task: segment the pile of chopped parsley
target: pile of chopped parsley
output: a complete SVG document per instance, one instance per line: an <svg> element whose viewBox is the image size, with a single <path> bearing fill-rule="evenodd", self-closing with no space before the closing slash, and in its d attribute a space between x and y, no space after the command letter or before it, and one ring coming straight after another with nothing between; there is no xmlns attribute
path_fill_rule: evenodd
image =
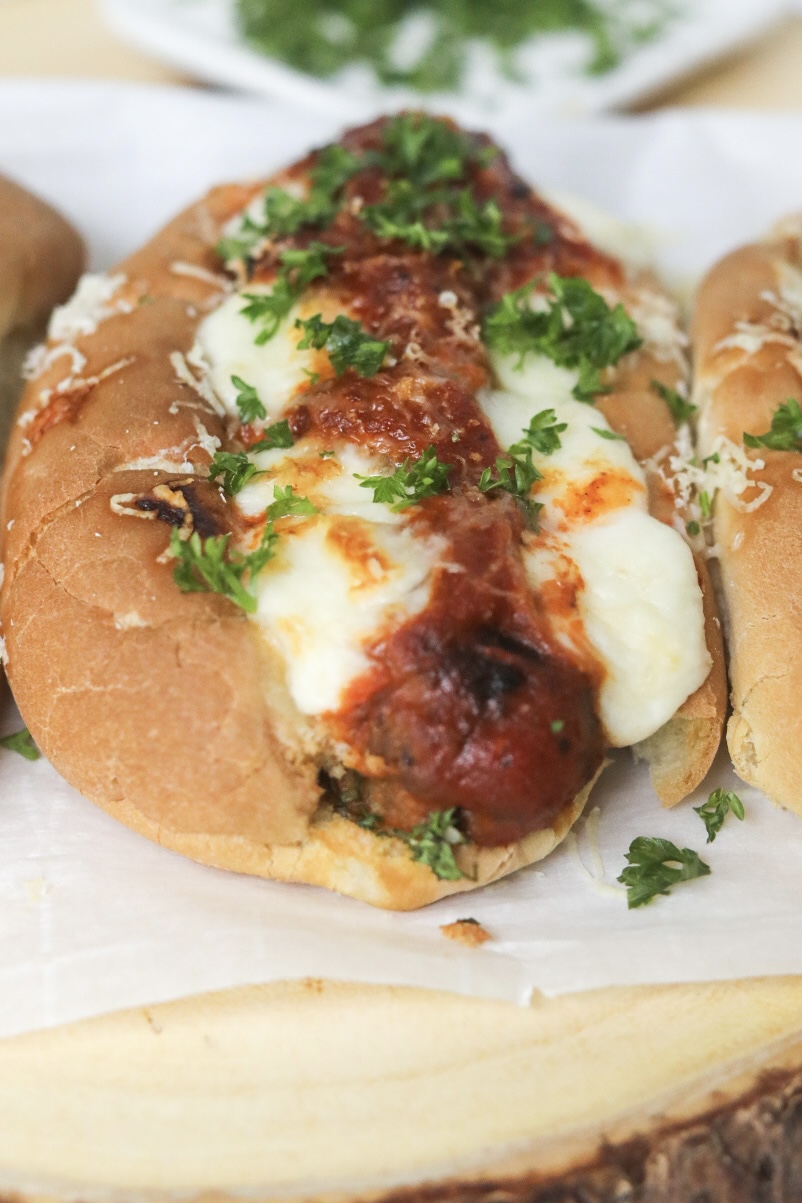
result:
<svg viewBox="0 0 802 1203"><path fill-rule="evenodd" d="M379 83L427 92L459 90L464 81L465 67L471 44L482 43L492 51L500 72L513 81L526 82L516 52L525 44L545 34L571 32L584 35L590 48L585 70L590 74L601 74L614 68L638 45L655 38L677 12L674 0L494 0L493 4L472 0L309 0L235 0L236 17L243 36L259 50L313 75L326 79L356 63L371 67Z"/></svg>

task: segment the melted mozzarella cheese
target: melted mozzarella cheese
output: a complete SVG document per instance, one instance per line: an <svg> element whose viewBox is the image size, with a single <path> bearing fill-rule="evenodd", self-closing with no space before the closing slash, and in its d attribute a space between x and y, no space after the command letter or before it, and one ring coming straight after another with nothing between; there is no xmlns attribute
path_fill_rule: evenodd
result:
<svg viewBox="0 0 802 1203"><path fill-rule="evenodd" d="M605 473L608 479L629 486L615 490L626 498L638 494L646 509L645 477L626 442L603 437L598 431L612 432L605 418L594 406L577 401L570 393L578 379L576 372L558 367L544 357L528 356L520 370L514 366L515 360L498 361L497 375L504 388L482 395L480 402L501 447L505 449L519 440L535 414L547 409L555 410L556 421L568 427L560 435L561 446L548 457L534 451L533 461L544 477L537 487L537 499L547 505L542 518L544 526L563 525L565 520L559 509L560 502L566 502L587 491L592 482Z"/></svg>
<svg viewBox="0 0 802 1203"><path fill-rule="evenodd" d="M441 541L416 535L403 514L393 512L389 505L374 502L371 488L362 488L354 474L365 476L381 471L381 465L350 444L339 447L333 457L321 458L318 446L302 440L292 448L257 453L254 460L264 474L252 479L236 498L241 510L248 516L260 516L273 501L275 488L291 486L297 495L307 497L321 512L318 516L280 523L279 555L259 575L257 618L264 638L278 651L284 663L290 692L301 713L313 715L337 709L350 682L369 667L365 647L382 633L424 609L429 597L432 571L443 556Z"/></svg>
<svg viewBox="0 0 802 1203"><path fill-rule="evenodd" d="M370 523L398 524L403 521L402 514L393 512L389 505L374 502L372 489L362 487L356 476L368 476L383 472L381 465L351 444L342 445L333 457L322 458L317 446L301 441L288 450L276 449L255 454L252 459L263 474L253 478L238 495L238 505L247 516L257 516L263 513L273 500L275 488L291 486L296 495L307 497L318 509L327 513L361 518Z"/></svg>
<svg viewBox="0 0 802 1203"><path fill-rule="evenodd" d="M664 239L657 230L642 224L617 218L583 198L558 190L548 190L541 193L548 204L567 215L588 241L607 254L637 268L650 267L654 260L655 254Z"/></svg>
<svg viewBox="0 0 802 1203"><path fill-rule="evenodd" d="M215 392L230 415L239 418L236 402L238 391L231 378L237 376L255 389L266 410L269 421L279 418L299 391L308 386L310 374L331 375L331 368L326 352L297 349L304 332L295 328L295 321L321 312L326 320L331 320L332 303L329 298L307 296L292 309L271 339L260 345L255 342L261 327L241 313L248 303L245 295L270 295L271 285L253 285L226 298L199 326L196 344L207 366L208 377ZM333 316L342 311L336 307Z"/></svg>
<svg viewBox="0 0 802 1203"><path fill-rule="evenodd" d="M260 518L273 501L276 488L292 487L296 496L308 498L320 513L278 522L277 554L259 574L256 586L258 605L254 616L263 636L284 662L290 694L301 713L315 715L338 709L349 684L370 666L365 647L423 608L429 599L432 572L442 555L441 541L415 534L406 517L373 500L372 491L355 478L384 472L383 465L348 443L333 446L331 456L321 457L326 444L303 438L291 448L256 452L251 459L260 471L236 496L236 505L248 519ZM200 326L194 363L205 362L207 378L228 413L235 417L237 389L230 377L237 376L255 388L271 422L279 418L309 381L307 373L332 374L326 352L299 351L297 345L303 334L294 327L295 320L319 313L329 322L342 310L330 298L312 293L299 302L267 344L254 342L260 327L241 314L247 300L241 292L227 297ZM268 293L269 286L253 286L246 293Z"/></svg>
<svg viewBox="0 0 802 1203"><path fill-rule="evenodd" d="M607 670L599 696L600 717L613 745L625 747L648 737L663 725L706 677L711 662L705 641L702 600L692 553L677 532L632 505L613 513L597 524L576 528L563 539L533 541L526 554L527 573L536 589L563 577L565 559L574 567L583 586L576 592L576 606L584 634ZM560 642L578 650L571 612L553 615Z"/></svg>
<svg viewBox="0 0 802 1203"><path fill-rule="evenodd" d="M265 638L277 649L285 664L290 692L300 712L314 715L338 709L349 684L369 667L366 645L424 608L429 598L431 573L442 551L439 541L417 537L407 526L394 527L343 515L322 515L298 522L282 534L278 555L259 576L257 618Z"/></svg>
<svg viewBox="0 0 802 1203"><path fill-rule="evenodd" d="M549 407L568 428L560 434L561 447L548 457L535 452L533 458L544 479L536 485L536 497L544 503L541 536L528 536L525 557L526 572L545 603L556 638L580 654L582 639L586 640L606 671L599 694L600 715L610 743L622 747L645 738L661 727L706 678L711 661L705 644L702 599L692 554L681 535L650 516L644 474L626 443L597 433L611 428L596 407L577 402L570 394L579 376L541 357L529 356L519 371L513 359L498 359L495 372L503 387L479 399L502 448L518 440L535 414Z"/></svg>

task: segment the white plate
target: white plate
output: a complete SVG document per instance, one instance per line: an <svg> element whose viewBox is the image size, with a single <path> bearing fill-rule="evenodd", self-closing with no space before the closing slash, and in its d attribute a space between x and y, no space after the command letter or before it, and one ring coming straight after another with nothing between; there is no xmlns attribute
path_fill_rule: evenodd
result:
<svg viewBox="0 0 802 1203"><path fill-rule="evenodd" d="M260 981L307 976L414 985L524 1001L533 986L549 992L600 986L802 972L802 826L799 819L772 807L754 791L737 786L748 810L745 823L729 822L712 847L704 849L704 828L688 804L662 812L641 770L622 757L592 797L601 810L598 848L607 871L601 891L566 844L546 861L482 891L408 915L387 914L320 890L259 881L201 867L131 833L81 798L44 762L33 764L0 749L0 1036L122 1008ZM178 89L0 81L0 166L62 208L88 237L95 267L109 267L213 182L265 173L336 133L337 123L290 108ZM510 121L505 138L521 171L551 188L577 193L623 217L652 224L662 239L661 259L675 271L693 275L727 248L761 231L782 212L802 205L802 118L681 112L636 119L614 118L576 123ZM621 894L611 889L633 837L659 835L700 851L714 871L641 911L627 912ZM467 915L477 917L497 938L486 950L465 951L441 937L439 925ZM692 804L699 805L712 785L733 783L724 760ZM591 869L598 863L580 823L580 846ZM14 716L0 716L11 730Z"/></svg>
<svg viewBox="0 0 802 1203"><path fill-rule="evenodd" d="M374 89L324 81L295 70L250 48L238 33L233 14L233 0L102 0L102 8L113 27L139 47L202 79L284 101L305 110L348 120L360 120L379 110L420 104L454 114L460 120L490 125L521 114L584 115L618 109L648 95L662 85L749 41L790 10L789 0L682 0L679 15L659 38L631 53L614 71L594 77L540 59L537 81L525 88L499 87L488 78L481 98L469 102L452 93L421 95L398 89Z"/></svg>

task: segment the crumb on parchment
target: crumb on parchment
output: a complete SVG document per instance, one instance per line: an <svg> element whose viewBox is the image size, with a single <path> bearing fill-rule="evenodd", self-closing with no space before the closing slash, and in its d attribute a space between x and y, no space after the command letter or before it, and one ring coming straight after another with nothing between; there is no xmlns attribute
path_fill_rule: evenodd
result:
<svg viewBox="0 0 802 1203"><path fill-rule="evenodd" d="M446 925L442 925L440 929L445 937L468 947L478 947L494 938L475 918L465 918Z"/></svg>

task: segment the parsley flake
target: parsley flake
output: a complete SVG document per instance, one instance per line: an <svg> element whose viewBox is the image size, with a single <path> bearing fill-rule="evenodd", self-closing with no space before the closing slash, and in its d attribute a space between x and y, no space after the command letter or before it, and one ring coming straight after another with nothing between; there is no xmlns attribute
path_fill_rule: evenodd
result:
<svg viewBox="0 0 802 1203"><path fill-rule="evenodd" d="M281 420L265 428L262 432L262 438L250 447L251 453L279 448L286 449L294 445L294 439L288 420Z"/></svg>
<svg viewBox="0 0 802 1203"><path fill-rule="evenodd" d="M419 187L426 187L445 180L453 181L463 178L471 164L485 165L499 152L493 147L481 147L470 136L446 122L423 112L399 114L389 120L383 130L379 161L382 168L388 175L397 175L409 179Z"/></svg>
<svg viewBox="0 0 802 1203"><path fill-rule="evenodd" d="M691 520L686 525L686 530L689 535L696 538L701 532L701 528L699 522L695 520Z"/></svg>
<svg viewBox="0 0 802 1203"><path fill-rule="evenodd" d="M217 451L212 460L209 473L212 480L222 476L222 487L227 496L232 496L240 492L245 485L259 470L256 465L251 462L245 452L229 452Z"/></svg>
<svg viewBox="0 0 802 1203"><path fill-rule="evenodd" d="M311 172L312 188L313 194L325 198L331 203L338 199L347 182L366 165L365 161L338 143L334 143L324 147L318 152Z"/></svg>
<svg viewBox="0 0 802 1203"><path fill-rule="evenodd" d="M529 426L524 432L523 442L529 443L538 452L547 456L552 454L562 446L560 436L567 428L567 422L558 423L554 409L545 409L534 416L531 420Z"/></svg>
<svg viewBox="0 0 802 1203"><path fill-rule="evenodd" d="M266 418L266 410L257 393L256 389L237 376L231 376L231 382L238 391L235 402L240 415L240 419L243 424L247 424Z"/></svg>
<svg viewBox="0 0 802 1203"><path fill-rule="evenodd" d="M269 520L273 522L285 517L294 516L310 516L319 512L317 508L307 497L295 495L293 486L289 485L282 489L279 485L274 487L274 500L268 508L267 513Z"/></svg>
<svg viewBox="0 0 802 1203"><path fill-rule="evenodd" d="M482 146L474 139L443 121L422 113L406 113L390 120L383 131L382 148L374 154L375 164L389 177L381 201L361 209L360 218L379 238L401 240L411 247L439 254L447 251L462 254L472 250L497 258L503 256L515 239L504 231L501 211L494 199L478 200L470 187L464 186L470 167L484 167L498 153L495 147Z"/></svg>
<svg viewBox="0 0 802 1203"><path fill-rule="evenodd" d="M373 501L390 505L394 512L398 512L428 497L445 491L448 487L448 476L452 466L439 461L434 447L430 445L417 461L407 460L390 475L354 476L360 483L360 487L373 489Z"/></svg>
<svg viewBox="0 0 802 1203"><path fill-rule="evenodd" d="M602 438L609 441L621 441L626 443L626 437L609 429L601 428L591 427L592 431Z"/></svg>
<svg viewBox="0 0 802 1203"><path fill-rule="evenodd" d="M674 885L711 874L710 868L695 851L687 848L679 849L672 841L651 837L637 837L631 844L626 856L629 864L617 879L626 886L628 908L633 909L648 903L657 896L668 894Z"/></svg>
<svg viewBox="0 0 802 1203"><path fill-rule="evenodd" d="M30 761L35 761L41 758L41 753L34 743L33 738L26 727L0 739L0 747L17 753Z"/></svg>
<svg viewBox="0 0 802 1203"><path fill-rule="evenodd" d="M665 401L670 411L674 423L678 427L690 421L697 408L677 391L665 385L656 379L652 379L650 384L651 390Z"/></svg>
<svg viewBox="0 0 802 1203"><path fill-rule="evenodd" d="M773 450L802 452L802 410L798 401L790 397L786 402L781 404L772 416L770 431L756 436L743 432L743 443L750 448L764 448Z"/></svg>
<svg viewBox="0 0 802 1203"><path fill-rule="evenodd" d="M248 213L243 217L235 234L220 241L217 248L218 254L227 263L249 259L265 239L278 239L293 236L305 227L320 227L328 225L336 215L341 201L341 193L349 178L365 165L364 161L336 143L321 149L310 172L311 188L306 196L298 197L281 188L270 188L264 193L262 221L256 220Z"/></svg>
<svg viewBox="0 0 802 1203"><path fill-rule="evenodd" d="M313 281L327 274L327 256L342 253L343 248L312 241L306 249L289 248L281 252L279 272L270 293L244 293L242 298L248 302L239 312L251 322L260 324L261 328L255 339L256 345L263 345L272 339L308 285Z"/></svg>
<svg viewBox="0 0 802 1203"><path fill-rule="evenodd" d="M527 353L535 353L549 357L557 366L578 370L579 380L572 391L575 399L592 403L596 395L606 390L599 376L602 370L617 363L626 354L641 346L642 342L634 322L620 303L611 308L586 280L579 277L561 277L551 272L547 278L550 293L544 309L533 309L530 303L534 283L506 294L487 315L484 324L484 338L492 349L502 354L518 355L521 368Z"/></svg>
<svg viewBox="0 0 802 1203"><path fill-rule="evenodd" d="M455 189L419 190L410 180L389 181L383 200L362 210L360 217L380 238L401 240L411 247L438 254L446 251L461 254L474 250L494 258L502 257L516 239L504 231L501 212L495 200L477 201L470 189Z"/></svg>
<svg viewBox="0 0 802 1203"><path fill-rule="evenodd" d="M732 813L738 820L745 820L745 810L743 804L738 795L731 791L727 791L722 788L717 788L710 795L707 801L702 806L693 808L703 821L707 831L707 843L713 842L721 829L728 814Z"/></svg>
<svg viewBox="0 0 802 1203"><path fill-rule="evenodd" d="M528 528L537 532L539 525L539 515L543 506L529 497L533 484L542 479L542 475L534 465L532 459L532 447L526 438L511 446L508 454L497 457L494 469L484 468L477 486L481 492L488 493L498 490L506 491L516 498L524 514Z"/></svg>
<svg viewBox="0 0 802 1203"><path fill-rule="evenodd" d="M183 592L212 592L221 594L250 614L257 610L257 599L242 581L246 580L250 584L275 553L278 536L273 527L272 522L268 521L258 547L248 555L229 550L230 534L211 536L202 541L197 532L193 532L188 540L182 540L176 527L171 533L170 550L177 561L173 574L176 585Z"/></svg>
<svg viewBox="0 0 802 1203"><path fill-rule="evenodd" d="M413 861L420 862L429 867L436 877L442 880L459 880L465 876L457 865L453 850L456 845L467 843L467 837L457 828L458 808L451 808L447 810L432 812L425 821L415 826L409 831L393 830L391 834L404 841L410 849Z"/></svg>
<svg viewBox="0 0 802 1203"><path fill-rule="evenodd" d="M308 319L296 319L295 327L303 330L304 334L298 345L299 349L313 348L319 350L325 348L336 374L340 376L350 367L363 377L372 377L381 369L390 344L373 338L363 330L360 322L341 314L336 317L333 323L324 322L320 313Z"/></svg>

